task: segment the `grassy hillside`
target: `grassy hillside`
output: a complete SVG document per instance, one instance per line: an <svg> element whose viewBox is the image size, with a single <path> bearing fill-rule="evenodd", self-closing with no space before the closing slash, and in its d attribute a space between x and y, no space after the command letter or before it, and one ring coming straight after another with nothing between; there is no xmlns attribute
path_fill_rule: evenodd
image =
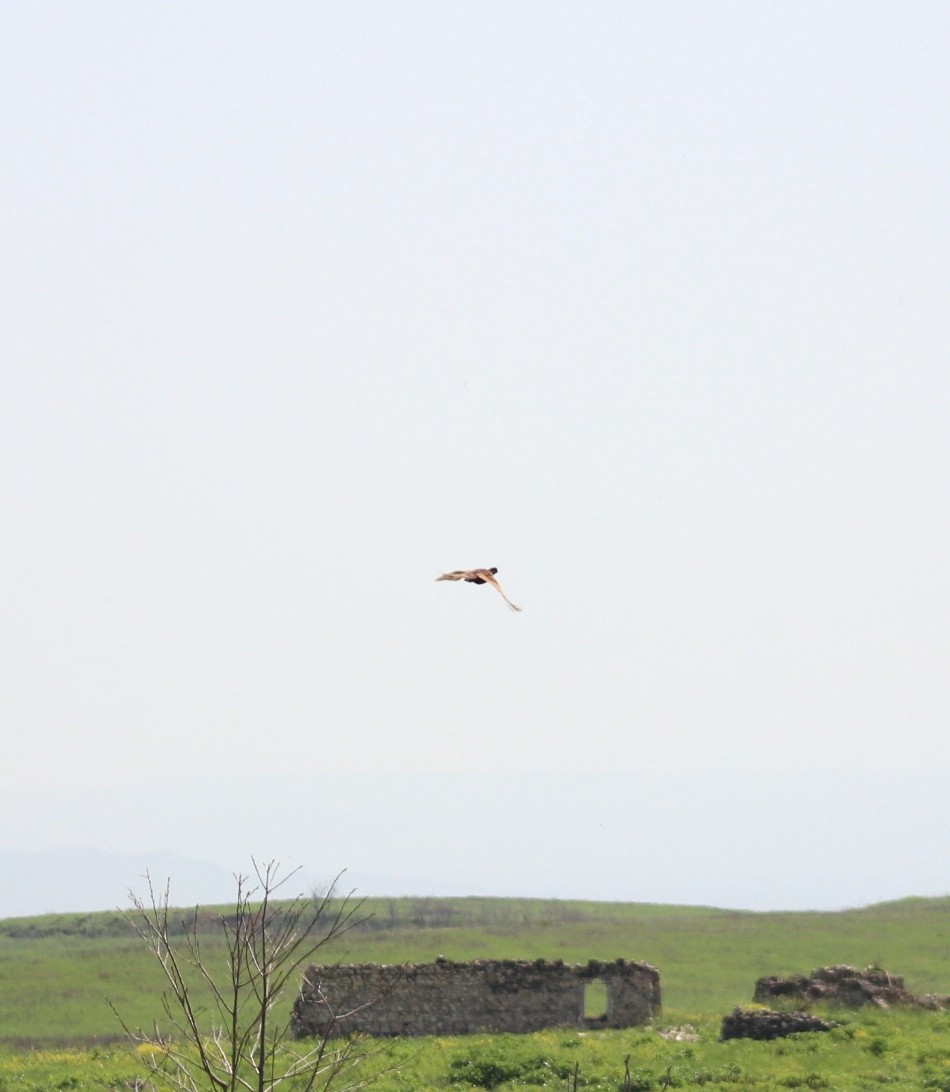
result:
<svg viewBox="0 0 950 1092"><path fill-rule="evenodd" d="M623 957L651 962L660 969L666 1016L719 1014L750 999L755 979L761 975L802 972L827 963L878 964L904 977L915 992L950 992L950 899L911 899L836 913L759 913L659 905L472 898L468 899L368 899L363 908L373 917L325 954L328 961L425 962L441 954L451 959L496 958L560 958L568 962ZM0 920L0 1044L21 1045L104 1042L119 1035L111 1001L131 1025L149 1025L160 1013L161 980L155 964L119 913L103 913ZM202 910L206 954L212 960L222 956L215 938L218 919L228 908Z"/></svg>
<svg viewBox="0 0 950 1092"><path fill-rule="evenodd" d="M912 1010L888 1011L867 1008L854 1012L832 1013L842 1024L830 1032L800 1035L769 1042L742 1040L719 1041L719 1019L701 1018L690 1026L688 1040L669 1039L649 1028L593 1032L554 1030L528 1035L482 1035L367 1041L363 1045L371 1054L359 1075L380 1077L369 1086L376 1092L474 1092L484 1089L507 1092L530 1088L564 1092L575 1088L584 1092L662 1092L667 1089L715 1089L724 1092L770 1092L786 1089L867 1092L884 1087L912 1092L950 1092L950 1015ZM0 1088L28 1092L61 1092L72 1089L102 1089L121 1092L149 1086L143 1055L120 1046L86 1050L64 1049L25 1053L0 1049Z"/></svg>

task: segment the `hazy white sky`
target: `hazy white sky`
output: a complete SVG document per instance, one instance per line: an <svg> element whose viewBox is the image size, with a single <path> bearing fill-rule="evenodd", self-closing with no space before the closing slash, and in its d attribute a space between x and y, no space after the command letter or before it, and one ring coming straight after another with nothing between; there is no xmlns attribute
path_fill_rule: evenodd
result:
<svg viewBox="0 0 950 1092"><path fill-rule="evenodd" d="M950 497L950 65L950 7L943 3L561 2L116 3L7 4L0 12L0 219L0 509L1 849L164 849L234 869L273 856L326 876L342 867L379 877L384 892L510 894L708 903L759 908L843 905L950 890ZM512 615L492 589L433 582L443 569L493 565L523 614Z"/></svg>

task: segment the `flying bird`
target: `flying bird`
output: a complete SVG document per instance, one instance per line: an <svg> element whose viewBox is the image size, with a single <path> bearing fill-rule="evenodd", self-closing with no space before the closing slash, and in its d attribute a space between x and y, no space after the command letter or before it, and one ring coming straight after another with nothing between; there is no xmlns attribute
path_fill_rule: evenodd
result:
<svg viewBox="0 0 950 1092"><path fill-rule="evenodd" d="M502 597L512 611L521 611L521 607L514 604L508 599L495 575L499 570L495 567L490 568L483 568L464 571L460 570L445 573L436 578L437 581L463 581L475 584L490 584Z"/></svg>

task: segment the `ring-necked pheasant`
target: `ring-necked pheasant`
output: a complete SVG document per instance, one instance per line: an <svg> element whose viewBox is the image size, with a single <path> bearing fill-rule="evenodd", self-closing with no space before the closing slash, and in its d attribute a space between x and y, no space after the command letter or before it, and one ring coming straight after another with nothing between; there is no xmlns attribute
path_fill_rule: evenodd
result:
<svg viewBox="0 0 950 1092"><path fill-rule="evenodd" d="M478 584L488 583L500 594L510 608L515 611L521 611L521 607L517 606L508 599L495 575L498 571L497 567L466 570L459 570L445 573L436 578L437 581L463 581Z"/></svg>

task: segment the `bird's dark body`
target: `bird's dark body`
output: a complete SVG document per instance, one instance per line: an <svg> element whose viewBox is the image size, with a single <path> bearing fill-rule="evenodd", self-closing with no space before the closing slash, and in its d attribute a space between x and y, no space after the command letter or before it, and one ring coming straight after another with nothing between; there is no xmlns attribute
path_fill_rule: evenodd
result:
<svg viewBox="0 0 950 1092"><path fill-rule="evenodd" d="M477 575L472 575L464 578L466 582L471 582L477 584L485 584L486 580L482 577ZM499 571L496 567L492 567L489 571L494 575Z"/></svg>

